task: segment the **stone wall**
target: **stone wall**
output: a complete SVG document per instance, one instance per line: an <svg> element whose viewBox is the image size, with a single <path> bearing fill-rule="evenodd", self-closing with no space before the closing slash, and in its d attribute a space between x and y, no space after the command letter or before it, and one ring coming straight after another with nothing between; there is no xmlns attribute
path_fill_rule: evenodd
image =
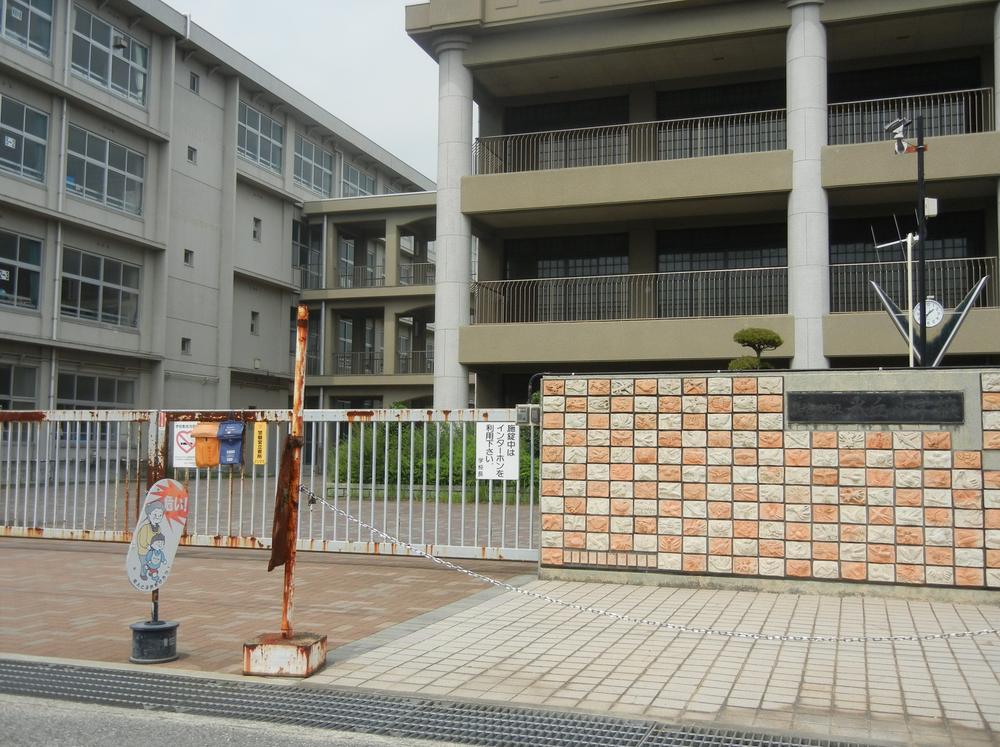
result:
<svg viewBox="0 0 1000 747"><path fill-rule="evenodd" d="M548 378L543 381L541 564L548 569L592 569L988 588L1000 588L1000 412L1000 373L965 372L966 422L962 427L926 429L916 426L791 427L784 421L787 383L809 375L788 373L767 375ZM955 440L974 443L978 448L955 448ZM827 372L830 388L837 391L836 373Z"/></svg>

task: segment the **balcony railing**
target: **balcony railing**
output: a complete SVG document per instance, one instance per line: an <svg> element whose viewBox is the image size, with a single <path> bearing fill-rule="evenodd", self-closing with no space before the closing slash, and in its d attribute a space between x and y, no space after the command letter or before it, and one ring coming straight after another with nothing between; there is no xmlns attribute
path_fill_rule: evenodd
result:
<svg viewBox="0 0 1000 747"><path fill-rule="evenodd" d="M473 154L477 174L494 174L588 166L608 165L778 150L786 148L785 109L702 117L477 138Z"/></svg>
<svg viewBox="0 0 1000 747"><path fill-rule="evenodd" d="M874 279L900 307L905 308L907 299L906 262L843 264L830 266L831 313L882 311L883 307L869 282ZM932 260L927 262L927 293L948 308L954 308L981 277L989 274L990 280L975 304L979 307L1000 307L1000 289L997 257L980 257L966 259ZM913 293L917 300L917 264L913 263L914 280Z"/></svg>
<svg viewBox="0 0 1000 747"><path fill-rule="evenodd" d="M383 287L385 283L385 268L381 266L355 266L348 271L338 270L337 275L337 288L362 288Z"/></svg>
<svg viewBox="0 0 1000 747"><path fill-rule="evenodd" d="M925 135L929 137L983 132L995 130L995 116L992 87L913 96L838 103L829 106L829 145L868 143L891 139L893 133L885 131L885 126L898 117L913 119L920 113L924 116ZM910 135L915 137L915 131L911 129Z"/></svg>
<svg viewBox="0 0 1000 747"><path fill-rule="evenodd" d="M335 375L377 375L383 373L383 351L376 352L357 352L335 353L334 358Z"/></svg>
<svg viewBox="0 0 1000 747"><path fill-rule="evenodd" d="M769 267L748 269L523 280L478 282L474 284L474 324L623 320L787 314L787 267Z"/></svg>
<svg viewBox="0 0 1000 747"><path fill-rule="evenodd" d="M410 264L399 265L399 284L407 286L412 285L433 285L435 282L435 265L432 263L414 263Z"/></svg>
<svg viewBox="0 0 1000 747"><path fill-rule="evenodd" d="M293 267L293 272L297 273L297 278L301 289L317 289L323 287L322 266L319 262L302 265L297 265Z"/></svg>
<svg viewBox="0 0 1000 747"><path fill-rule="evenodd" d="M397 374L433 374L433 351L411 351L406 353L399 353L397 357Z"/></svg>

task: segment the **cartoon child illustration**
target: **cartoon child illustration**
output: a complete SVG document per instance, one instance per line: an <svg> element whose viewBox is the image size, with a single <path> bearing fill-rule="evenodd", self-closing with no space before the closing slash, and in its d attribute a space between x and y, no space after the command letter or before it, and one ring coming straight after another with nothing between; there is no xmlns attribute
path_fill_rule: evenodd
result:
<svg viewBox="0 0 1000 747"><path fill-rule="evenodd" d="M142 569L140 575L144 581L150 576L155 581L158 576L160 567L166 562L166 556L163 550L165 543L165 538L163 534L157 532L150 538L150 547L144 556Z"/></svg>
<svg viewBox="0 0 1000 747"><path fill-rule="evenodd" d="M164 516L164 505L162 501L154 500L145 504L144 511L146 521L137 529L136 550L140 558L145 557L150 548L153 536L160 533L160 525Z"/></svg>

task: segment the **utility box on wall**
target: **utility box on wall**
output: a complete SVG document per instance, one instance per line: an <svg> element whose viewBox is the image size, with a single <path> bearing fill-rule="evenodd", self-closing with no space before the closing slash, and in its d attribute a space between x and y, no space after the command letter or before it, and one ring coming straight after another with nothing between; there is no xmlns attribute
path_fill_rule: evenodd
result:
<svg viewBox="0 0 1000 747"><path fill-rule="evenodd" d="M222 421L218 427L218 438L220 446L219 465L241 465L243 460L243 445L244 423L237 421Z"/></svg>

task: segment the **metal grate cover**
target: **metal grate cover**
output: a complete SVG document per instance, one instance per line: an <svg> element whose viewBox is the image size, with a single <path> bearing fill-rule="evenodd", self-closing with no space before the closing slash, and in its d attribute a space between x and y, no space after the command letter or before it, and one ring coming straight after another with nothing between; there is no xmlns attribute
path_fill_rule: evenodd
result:
<svg viewBox="0 0 1000 747"><path fill-rule="evenodd" d="M0 659L0 692L125 707L153 709L298 726L485 745L531 747L867 747L863 744L699 727L677 727L654 722L584 714L440 700L295 685L281 685L196 678L181 675Z"/></svg>

